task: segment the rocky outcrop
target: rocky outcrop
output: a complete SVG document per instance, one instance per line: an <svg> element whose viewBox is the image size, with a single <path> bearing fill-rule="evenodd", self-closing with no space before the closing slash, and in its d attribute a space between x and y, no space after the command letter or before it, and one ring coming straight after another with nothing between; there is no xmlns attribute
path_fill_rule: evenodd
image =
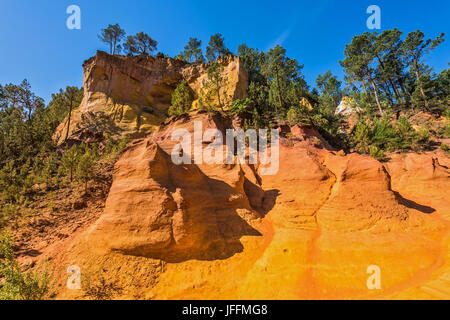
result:
<svg viewBox="0 0 450 320"><path fill-rule="evenodd" d="M362 111L358 104L351 98L349 97L343 97L341 102L336 109L335 114L340 115L348 116Z"/></svg>
<svg viewBox="0 0 450 320"><path fill-rule="evenodd" d="M450 221L448 208L449 172L449 158L441 151L423 154L393 155L388 163L382 163L370 157L357 154L346 154L331 147L313 127L280 127L279 171L275 175L260 176L260 165L233 165L207 164L175 165L169 156L176 142L171 140L171 134L178 128L193 133L194 121L201 121L204 130L215 128L224 131L236 122L205 114L194 112L165 122L153 134L130 145L115 166L114 179L103 215L91 227L76 238L67 252L64 265L77 264L86 272L96 267L116 270L104 276L113 281L119 281L130 290L122 296L163 299L258 299L383 298L436 298L446 288L424 283L438 280L450 271L450 261L448 256ZM367 290L367 268L372 265L378 266L382 273L382 290ZM159 281L149 280L135 288L127 285L136 273L145 279L150 275Z"/></svg>
<svg viewBox="0 0 450 320"><path fill-rule="evenodd" d="M239 165L216 166L202 165L174 165L170 155L175 143L169 138L174 128L185 128L193 132L193 128L184 117L163 126L149 138L138 141L128 148L115 167L114 183L110 191L104 214L89 231L85 241L96 243L96 250L107 252L119 252L124 254L157 258L172 261L191 259L217 259L229 256L242 249L238 240L245 235L259 235L258 231L252 227L252 222L260 216L252 208L245 189L250 188L251 182L246 181L243 170ZM217 123L204 114L198 114L194 120L203 122L205 129L217 127ZM256 185L252 185L256 192L261 191ZM224 129L223 124L219 124L220 129Z"/></svg>
<svg viewBox="0 0 450 320"><path fill-rule="evenodd" d="M353 129L357 123L359 119L359 115L362 111L362 110L355 100L350 97L345 96L340 103L336 109L335 112L336 115L342 116L343 120L341 124L342 129L339 129L344 133L349 134Z"/></svg>
<svg viewBox="0 0 450 320"><path fill-rule="evenodd" d="M80 140L87 136L92 137L100 137L107 134L116 137L128 136L132 138L139 138L150 132L154 131L167 116L167 111L171 103L171 95L181 80L185 78L197 99L206 76L209 63L192 65L175 59L144 56L135 57L110 55L99 50L96 55L83 63L84 73L83 85L84 89L84 97L80 106L72 112L69 128L69 139ZM248 77L238 57L227 56L219 58L218 62L224 66L223 73L227 83L222 93L235 99L242 98L247 96ZM60 144L64 142L68 123L67 117L57 129L53 139Z"/></svg>

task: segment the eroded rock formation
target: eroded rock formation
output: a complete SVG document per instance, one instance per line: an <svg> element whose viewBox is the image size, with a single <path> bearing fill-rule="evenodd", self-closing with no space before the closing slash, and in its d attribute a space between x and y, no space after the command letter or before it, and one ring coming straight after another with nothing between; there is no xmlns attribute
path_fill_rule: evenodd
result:
<svg viewBox="0 0 450 320"><path fill-rule="evenodd" d="M96 249L162 259L169 261L192 259L217 259L231 255L242 249L238 241L243 235L259 235L258 231L251 226L253 220L260 216L253 210L243 184L251 184L245 177L242 168L237 165L212 166L208 165L176 165L172 162L170 154L176 143L170 139L173 129L183 127L193 132L193 128L184 116L162 127L150 137L136 142L125 151L124 155L116 164L114 180L106 205L104 214L89 231L86 241L96 243ZM202 121L205 129L218 128L214 118L210 118L205 114L198 114L195 121ZM251 186L260 192L257 185ZM225 129L220 122L219 127Z"/></svg>
<svg viewBox="0 0 450 320"><path fill-rule="evenodd" d="M193 91L195 98L198 98L203 82L207 77L207 70L211 63L191 65L175 59L144 56L135 57L111 55L99 50L96 55L83 63L84 77L83 81L84 97L80 106L73 111L70 121L69 130L69 139L82 140L89 136L99 136L108 134L114 137L127 136L131 138L139 138L150 132L154 131L167 116L167 111L171 103L171 95L182 79L186 80ZM226 80L226 85L222 93L234 99L247 97L248 77L238 57L226 56L220 58L217 62L223 65L223 74ZM56 130L54 138L59 144L64 142L69 121L67 117Z"/></svg>
<svg viewBox="0 0 450 320"><path fill-rule="evenodd" d="M397 298L447 298L445 278L450 274L449 240L449 157L440 151L422 154L394 155L388 163L381 163L370 157L335 150L312 128L305 127L281 128L279 173L269 176L259 176L259 165L173 165L169 155L176 142L171 140L171 132L180 128L193 132L194 121L201 121L204 129L216 128L222 131L232 126L233 121L194 112L164 123L155 133L130 145L116 165L113 184L102 216L85 232L76 237L65 254L63 265L76 264L88 272L95 267L110 270L103 276L123 284L127 291L121 296L154 299L244 299ZM367 286L367 268L372 265L378 266L382 273L382 290L369 290ZM134 287L128 284L138 273L143 279L152 278ZM62 292L61 297L74 297L73 293Z"/></svg>
<svg viewBox="0 0 450 320"><path fill-rule="evenodd" d="M47 254L59 268L60 282L64 284L68 265L79 265L83 274L103 278L124 288L119 298L162 299L349 299L382 298L449 299L448 282L450 275L450 159L442 150L417 154L390 154L387 162L380 162L371 157L335 150L313 127L280 127L279 171L275 175L261 176L261 165L184 164L175 166L170 155L177 142L170 139L174 130L183 129L193 134L195 121L200 121L204 131L212 127L222 131L239 126L242 122L196 111L164 121L173 90L182 79L186 80L198 99L209 64L189 65L176 60L150 57L121 57L99 52L84 64L84 82L85 96L80 107L73 112L69 138L82 140L87 136L108 134L135 138L115 165L113 182L103 212L96 221L66 240L55 255L50 249ZM227 57L219 59L228 82L224 90L233 99L246 97L248 76L238 58ZM380 290L368 290L368 266L376 266L381 270L382 286ZM81 293L68 290L62 285L58 291L58 298L82 298ZM66 120L57 130L55 137L61 144L67 124ZM348 104L342 112L353 115Z"/></svg>

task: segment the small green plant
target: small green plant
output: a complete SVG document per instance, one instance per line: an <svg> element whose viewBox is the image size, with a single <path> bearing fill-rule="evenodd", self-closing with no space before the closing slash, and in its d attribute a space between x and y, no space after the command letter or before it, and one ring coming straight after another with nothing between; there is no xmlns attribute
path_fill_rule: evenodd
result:
<svg viewBox="0 0 450 320"><path fill-rule="evenodd" d="M112 300L114 296L121 294L122 288L115 282L108 282L102 274L99 279L95 279L91 276L87 276L83 278L82 286L85 293L84 296L87 298L95 300Z"/></svg>
<svg viewBox="0 0 450 320"><path fill-rule="evenodd" d="M440 149L448 153L450 153L450 147L444 143L442 143L440 147Z"/></svg>
<svg viewBox="0 0 450 320"><path fill-rule="evenodd" d="M450 120L450 108L447 108L443 113L442 115L449 120Z"/></svg>
<svg viewBox="0 0 450 320"><path fill-rule="evenodd" d="M361 121L357 123L357 124L353 131L352 140L353 145L359 152L364 153L368 153L371 141L370 137L371 131L370 127L369 126L366 122Z"/></svg>
<svg viewBox="0 0 450 320"><path fill-rule="evenodd" d="M4 279L0 283L0 300L43 300L48 296L50 283L48 270L44 270L43 272L23 272L14 256L12 239L9 234L4 234L0 240L0 279Z"/></svg>
<svg viewBox="0 0 450 320"><path fill-rule="evenodd" d="M76 175L79 181L83 183L84 183L85 189L85 193L87 192L88 186L88 182L92 179L93 175L94 172L93 167L96 161L96 154L94 149L88 149L90 148L86 146L84 154L80 156L77 166L76 171Z"/></svg>
<svg viewBox="0 0 450 320"><path fill-rule="evenodd" d="M70 149L65 152L63 156L61 161L62 167L69 176L70 181L71 183L73 182L73 178L80 156L80 149L77 145L73 145Z"/></svg>
<svg viewBox="0 0 450 320"><path fill-rule="evenodd" d="M369 151L370 156L379 160L384 159L386 156L384 152L377 147L375 146L370 146Z"/></svg>
<svg viewBox="0 0 450 320"><path fill-rule="evenodd" d="M125 137L124 137L117 141L112 138L113 137L107 136L107 142L105 146L104 156L116 156L121 154L125 149L129 141L129 138Z"/></svg>
<svg viewBox="0 0 450 320"><path fill-rule="evenodd" d="M450 138L450 124L447 124L444 130L444 133L443 134L445 138Z"/></svg>
<svg viewBox="0 0 450 320"><path fill-rule="evenodd" d="M45 159L44 164L41 175L46 184L47 189L51 188L53 181L53 175L57 172L58 168L58 163L55 155L52 153Z"/></svg>
<svg viewBox="0 0 450 320"><path fill-rule="evenodd" d="M291 107L288 111L286 115L286 119L289 125L292 126L293 126L299 123L301 116L300 118L300 113L298 109L294 107Z"/></svg>
<svg viewBox="0 0 450 320"><path fill-rule="evenodd" d="M171 99L172 104L168 111L169 116L177 116L187 112L191 109L193 100L193 96L192 91L187 83L184 79L177 87L174 92L172 96L172 101Z"/></svg>
<svg viewBox="0 0 450 320"><path fill-rule="evenodd" d="M246 98L247 99L237 99L234 101L233 102L229 109L229 110L232 115L236 115L241 116L249 112L251 108L252 103L250 99Z"/></svg>
<svg viewBox="0 0 450 320"><path fill-rule="evenodd" d="M320 139L318 137L314 137L313 139L313 143L316 148L320 148L322 147L322 143Z"/></svg>
<svg viewBox="0 0 450 320"><path fill-rule="evenodd" d="M2 205L0 209L0 229L6 226L12 222L16 222L20 215L20 206L16 204L11 203L7 203L3 205Z"/></svg>

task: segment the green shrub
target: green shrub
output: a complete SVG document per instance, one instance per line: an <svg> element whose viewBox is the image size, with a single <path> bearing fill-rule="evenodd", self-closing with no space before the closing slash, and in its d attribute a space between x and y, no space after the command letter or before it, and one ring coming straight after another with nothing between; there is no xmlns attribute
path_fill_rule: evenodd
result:
<svg viewBox="0 0 450 320"><path fill-rule="evenodd" d="M448 153L450 153L450 147L447 145L443 143L442 143L440 147L440 149Z"/></svg>
<svg viewBox="0 0 450 320"><path fill-rule="evenodd" d="M85 192L87 192L88 182L92 179L93 175L93 167L95 163L96 159L96 155L94 154L93 150L87 149L83 155L81 155L76 169L76 175L79 181L83 183L84 183L85 188Z"/></svg>
<svg viewBox="0 0 450 320"><path fill-rule="evenodd" d="M231 114L232 115L237 115L242 116L247 113L250 112L251 107L252 104L250 99L246 98L247 99L238 99L234 100L232 104L229 109L229 111Z"/></svg>
<svg viewBox="0 0 450 320"><path fill-rule="evenodd" d="M16 221L17 219L20 215L20 206L16 204L8 203L4 203L0 208L0 230L11 223L11 221Z"/></svg>
<svg viewBox="0 0 450 320"><path fill-rule="evenodd" d="M0 194L1 192L3 202L8 203L17 203L21 202L26 198L32 194L32 187L35 181L35 177L32 173L30 161L26 161L22 166L18 168L13 160L7 162L4 167L0 171Z"/></svg>
<svg viewBox="0 0 450 320"><path fill-rule="evenodd" d="M380 119L375 119L371 122L367 120L360 120L355 127L351 135L351 145L359 152L372 155L376 158L384 158L386 152L401 151L412 149L416 150L420 150L429 145L430 131L426 128L421 128L416 131L411 125L407 118L402 116L399 119L396 126L393 126L387 117Z"/></svg>
<svg viewBox="0 0 450 320"><path fill-rule="evenodd" d="M396 150L398 146L399 142L399 137L395 129L386 117L380 119L375 118L373 121L373 126L371 130L371 144L376 146L379 149L384 150L390 152Z"/></svg>
<svg viewBox="0 0 450 320"><path fill-rule="evenodd" d="M314 137L313 140L313 144L316 148L320 148L322 147L322 143L320 139L318 137Z"/></svg>
<svg viewBox="0 0 450 320"><path fill-rule="evenodd" d="M299 123L301 117L300 116L299 110L295 107L291 107L288 111L286 115L286 119L289 125L292 126L293 126Z"/></svg>
<svg viewBox="0 0 450 320"><path fill-rule="evenodd" d="M41 173L41 177L46 184L46 187L49 188L52 186L53 178L54 174L58 172L59 164L56 157L54 153L51 153L44 161L44 165Z"/></svg>
<svg viewBox="0 0 450 320"><path fill-rule="evenodd" d="M370 145L369 152L370 156L371 156L379 160L384 159L386 156L384 152L377 147L372 145L371 147Z"/></svg>
<svg viewBox="0 0 450 320"><path fill-rule="evenodd" d="M48 296L50 283L48 270L41 272L23 272L14 256L12 240L8 234L4 234L0 240L0 279L4 279L0 283L0 300L42 300Z"/></svg>
<svg viewBox="0 0 450 320"><path fill-rule="evenodd" d="M70 182L73 182L73 177L76 170L79 159L81 155L81 151L79 147L75 145L74 145L68 150L66 150L63 156L61 161L62 167L70 178Z"/></svg>
<svg viewBox="0 0 450 320"><path fill-rule="evenodd" d="M442 115L449 120L450 120L450 108L446 108L446 110L444 111Z"/></svg>
<svg viewBox="0 0 450 320"><path fill-rule="evenodd" d="M359 121L361 122L358 122L353 131L352 138L352 145L356 148L358 152L363 153L368 153L369 151L371 140L370 133L371 135L371 129L367 123L363 121Z"/></svg>
<svg viewBox="0 0 450 320"><path fill-rule="evenodd" d="M119 140L115 140L109 136L107 136L107 143L106 143L104 152L103 156L115 156L119 155L123 152L127 145L129 141L129 137L124 137Z"/></svg>
<svg viewBox="0 0 450 320"><path fill-rule="evenodd" d="M184 79L177 87L174 92L172 96L172 104L168 111L169 116L177 116L187 112L191 109L192 105L193 99L192 91Z"/></svg>
<svg viewBox="0 0 450 320"><path fill-rule="evenodd" d="M450 124L447 124L444 130L443 134L444 138L450 138Z"/></svg>

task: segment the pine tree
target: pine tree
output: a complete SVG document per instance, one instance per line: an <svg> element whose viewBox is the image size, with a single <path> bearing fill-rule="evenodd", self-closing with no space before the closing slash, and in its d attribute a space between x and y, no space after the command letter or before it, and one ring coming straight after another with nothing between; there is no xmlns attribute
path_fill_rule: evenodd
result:
<svg viewBox="0 0 450 320"><path fill-rule="evenodd" d="M216 105L223 112L225 104L227 104L229 99L223 91L222 89L226 86L227 80L222 74L223 70L223 66L217 62L213 62L207 71L208 79L204 80L200 95L200 105L209 109L215 109Z"/></svg>
<svg viewBox="0 0 450 320"><path fill-rule="evenodd" d="M72 184L74 174L77 167L78 162L80 158L80 149L77 145L73 145L70 149L65 152L62 158L61 162L62 166L69 175L70 181Z"/></svg>
<svg viewBox="0 0 450 320"><path fill-rule="evenodd" d="M408 64L415 75L418 88L423 99L425 107L430 112L427 95L426 95L423 82L421 78L422 71L421 67L421 61L423 57L434 49L444 41L444 32L434 40L430 39L424 39L424 33L419 30L414 32L409 33L402 45L401 48L407 60L407 64Z"/></svg>
<svg viewBox="0 0 450 320"><path fill-rule="evenodd" d="M116 25L110 25L109 24L107 28L101 30L101 32L98 36L100 40L110 46L110 54L114 55L118 53L119 44L122 40L125 37L126 33L123 29L120 28L119 24L114 24Z"/></svg>
<svg viewBox="0 0 450 320"><path fill-rule="evenodd" d="M209 43L206 49L206 55L207 59L211 62L216 60L218 57L226 55L231 54L231 53L226 47L224 43L224 37L220 34L218 33L211 36Z"/></svg>
<svg viewBox="0 0 450 320"><path fill-rule="evenodd" d="M202 41L197 39L198 38L190 38L188 43L178 57L180 59L190 63L203 63L205 60L202 51L201 47Z"/></svg>
<svg viewBox="0 0 450 320"><path fill-rule="evenodd" d="M126 42L124 45L125 52L132 55L149 55L157 49L157 45L158 43L147 34L143 32L140 32L135 35L128 37Z"/></svg>
<svg viewBox="0 0 450 320"><path fill-rule="evenodd" d="M193 98L192 91L189 86L184 79L177 87L174 92L172 96L172 104L168 111L169 116L177 116L186 112L190 110L192 105Z"/></svg>
<svg viewBox="0 0 450 320"><path fill-rule="evenodd" d="M93 165L95 164L96 158L95 150L94 149L90 149L86 146L84 154L80 155L78 163L76 169L76 175L80 182L84 183L85 191L86 194L87 192L88 186L88 182L92 179L93 175Z"/></svg>

